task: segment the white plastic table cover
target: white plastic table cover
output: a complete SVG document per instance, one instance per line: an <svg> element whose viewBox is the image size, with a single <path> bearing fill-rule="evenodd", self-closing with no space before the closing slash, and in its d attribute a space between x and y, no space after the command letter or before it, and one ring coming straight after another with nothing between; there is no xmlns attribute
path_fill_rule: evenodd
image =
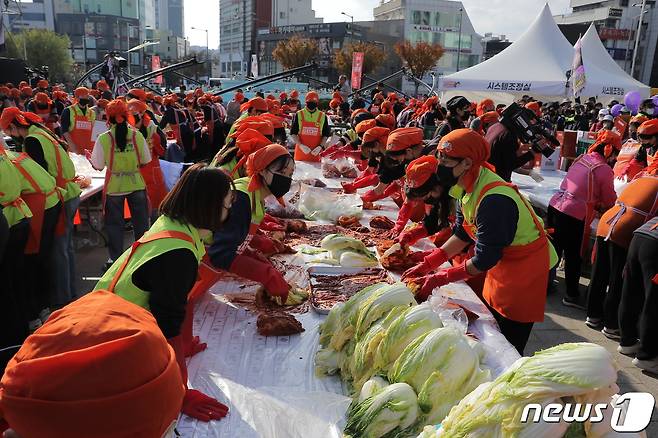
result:
<svg viewBox="0 0 658 438"><path fill-rule="evenodd" d="M261 337L256 330L256 316L229 303L223 296L231 293L245 292L235 280L217 282L196 307L194 315L194 333L208 344L208 349L191 358L188 363L189 386L210 395L229 406L229 415L220 421L205 423L181 415L177 429L184 438L212 437L269 438L306 438L310 437L341 438L345 420L345 413L352 399L345 396L347 389L337 376L319 377L315 374L314 357L319 345L319 326L325 317L312 311L295 315L306 331L298 335L275 337ZM468 285L461 282L440 288L433 294L448 296L457 303L477 314L479 318L469 326L469 330L483 343L486 353L485 362L495 377L520 357L499 331L493 317ZM294 179L319 178L330 188L340 187L340 179L322 179L319 165L298 162ZM377 202L384 208L376 211L364 211L363 224L367 225L372 216L383 215L395 220L398 208L391 200ZM288 261L300 265L308 264L309 256L299 255L289 256ZM297 272L287 272L287 281L304 281ZM416 249L428 249L433 244L423 238Z"/></svg>

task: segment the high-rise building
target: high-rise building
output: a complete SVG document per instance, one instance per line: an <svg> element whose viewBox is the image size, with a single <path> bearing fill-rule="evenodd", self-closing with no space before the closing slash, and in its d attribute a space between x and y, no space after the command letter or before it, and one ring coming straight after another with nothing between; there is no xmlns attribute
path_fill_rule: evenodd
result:
<svg viewBox="0 0 658 438"><path fill-rule="evenodd" d="M486 33L482 39L483 51L483 56L482 61L486 60L496 55L501 52L512 44L506 37L505 35L494 35L491 33Z"/></svg>
<svg viewBox="0 0 658 438"><path fill-rule="evenodd" d="M168 29L174 37L184 37L184 0L156 0L156 27L161 30Z"/></svg>
<svg viewBox="0 0 658 438"><path fill-rule="evenodd" d="M316 16L315 12L312 8L312 4L311 0L272 0L272 27L307 24L322 23L323 19Z"/></svg>
<svg viewBox="0 0 658 438"><path fill-rule="evenodd" d="M658 14L656 10L655 1L629 0L571 0L572 13L554 17L559 26L582 24L588 26L593 22L597 28L601 40L613 59L627 72L640 81L646 84L658 84ZM637 54L634 53L637 32L643 3L646 11L642 15L642 22L639 28L640 36ZM634 57L635 57L635 71L631 71Z"/></svg>
<svg viewBox="0 0 658 438"><path fill-rule="evenodd" d="M24 29L42 29L55 30L54 19L53 0L34 0L33 2L17 1L9 1L3 9L6 12L2 14L3 28L13 32L18 32Z"/></svg>
<svg viewBox="0 0 658 438"><path fill-rule="evenodd" d="M433 70L440 75L446 75L476 65L481 61L483 50L481 42L482 37L477 34L462 3L458 1L440 0L391 0L382 3L373 10L374 20L405 20L404 33L405 39L414 43L418 42L437 43L444 47L445 52ZM403 92L413 92L415 87L412 82L405 80L403 84Z"/></svg>

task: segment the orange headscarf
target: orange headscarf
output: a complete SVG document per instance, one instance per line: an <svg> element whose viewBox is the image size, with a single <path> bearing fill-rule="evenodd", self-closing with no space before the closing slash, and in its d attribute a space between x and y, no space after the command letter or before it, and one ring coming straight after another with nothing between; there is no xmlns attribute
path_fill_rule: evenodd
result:
<svg viewBox="0 0 658 438"><path fill-rule="evenodd" d="M484 137L473 130L466 128L453 130L440 140L438 147L438 151L449 157L458 158L470 158L472 161L472 166L466 174L462 176L462 182L467 193L472 192L476 181L479 176L481 167L485 167L493 171L495 171L493 166L486 161L490 155L490 144Z"/></svg>
<svg viewBox="0 0 658 438"><path fill-rule="evenodd" d="M613 149L619 151L622 145L621 142L621 138L618 134L613 131L609 130L601 130L598 135L595 143L588 149L588 153L594 152L601 144L605 144L603 157L608 158L613 154Z"/></svg>
<svg viewBox="0 0 658 438"><path fill-rule="evenodd" d="M376 122L378 122L386 127L390 129L394 129L396 124L396 120L393 114L380 114L375 117Z"/></svg>
<svg viewBox="0 0 658 438"><path fill-rule="evenodd" d="M275 129L279 129L284 127L284 122L282 118L272 113L265 113L260 116L263 120L268 121L272 124L274 130Z"/></svg>
<svg viewBox="0 0 658 438"><path fill-rule="evenodd" d="M375 119L368 119L358 123L355 128L355 132L359 135L363 134L368 130L373 128L377 126L377 124Z"/></svg>
<svg viewBox="0 0 658 438"><path fill-rule="evenodd" d="M495 104L493 100L488 98L485 98L477 104L476 110L476 114L479 118L480 117L487 112L492 110L488 109L492 107L495 111Z"/></svg>
<svg viewBox="0 0 658 438"><path fill-rule="evenodd" d="M246 167L247 175L251 177L248 189L250 192L254 192L263 186L263 182L259 173L266 169L270 164L278 158L283 156L290 155L288 151L284 146L277 144L271 144L258 150L249 156L246 163Z"/></svg>
<svg viewBox="0 0 658 438"><path fill-rule="evenodd" d="M241 105L240 110L242 112L246 111L252 108L259 111L266 112L268 111L268 107L267 103L264 98L258 97L254 97L247 102Z"/></svg>
<svg viewBox="0 0 658 438"><path fill-rule="evenodd" d="M417 188L423 186L428 181L432 174L436 174L438 168L439 162L437 158L433 156L424 156L412 161L407 167L406 174L406 183L409 188Z"/></svg>
<svg viewBox="0 0 658 438"><path fill-rule="evenodd" d="M333 109L335 109L339 107L341 103L341 100L336 98L333 98L329 103L329 107Z"/></svg>
<svg viewBox="0 0 658 438"><path fill-rule="evenodd" d="M20 109L16 107L8 107L3 110L0 119L0 129L5 130L8 128L11 123L16 122L21 125L26 126L28 125L28 123Z"/></svg>
<svg viewBox="0 0 658 438"><path fill-rule="evenodd" d="M109 102L106 108L106 112L108 119L114 119L117 123L121 123L127 120L128 114L128 108L125 102L121 100L116 99Z"/></svg>
<svg viewBox="0 0 658 438"><path fill-rule="evenodd" d="M237 138L240 134L244 130L249 128L254 129L266 136L270 136L274 134L274 127L271 121L266 119L261 116L250 116L242 119L236 122L236 128L234 132L231 136L231 138Z"/></svg>
<svg viewBox="0 0 658 438"><path fill-rule="evenodd" d="M407 149L422 143L424 135L422 128L412 127L407 127L405 128L399 128L391 132L387 141L387 151L395 152Z"/></svg>
<svg viewBox="0 0 658 438"><path fill-rule="evenodd" d="M384 146L387 142L387 139L391 129L384 127L374 127L367 130L364 134L362 139L364 143L368 143L373 141L377 141Z"/></svg>
<svg viewBox="0 0 658 438"><path fill-rule="evenodd" d="M248 128L243 131L240 134L236 139L236 145L238 149L238 154L241 158L236 165L230 174L232 175L247 162L249 156L258 150L272 144L272 141L256 130L251 128Z"/></svg>
<svg viewBox="0 0 658 438"><path fill-rule="evenodd" d="M22 437L65 436L71 438L123 436L161 437L179 415L185 390L175 355L150 312L106 290L90 293L51 315L47 322L25 341L18 352L8 364L0 386L0 409L11 427ZM109 413L121 421L108 421Z"/></svg>

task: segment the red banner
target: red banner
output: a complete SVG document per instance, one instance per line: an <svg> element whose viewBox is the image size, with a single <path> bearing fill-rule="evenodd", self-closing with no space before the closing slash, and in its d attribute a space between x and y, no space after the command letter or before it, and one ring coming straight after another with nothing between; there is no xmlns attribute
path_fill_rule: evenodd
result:
<svg viewBox="0 0 658 438"><path fill-rule="evenodd" d="M361 88L362 77L364 58L364 52L354 52L353 55L352 69L351 80L351 87L354 91Z"/></svg>
<svg viewBox="0 0 658 438"><path fill-rule="evenodd" d="M631 37L631 30L627 29L605 28L599 28L599 37L603 40L629 40Z"/></svg>
<svg viewBox="0 0 658 438"><path fill-rule="evenodd" d="M159 55L153 55L151 58L151 64L152 72L161 68L160 63L160 59ZM154 83L161 85L163 84L163 76L161 75L157 75L153 80Z"/></svg>

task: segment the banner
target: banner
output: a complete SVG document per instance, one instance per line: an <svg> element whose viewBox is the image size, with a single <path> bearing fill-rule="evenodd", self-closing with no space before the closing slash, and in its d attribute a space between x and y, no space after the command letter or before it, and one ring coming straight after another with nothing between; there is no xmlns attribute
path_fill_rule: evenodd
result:
<svg viewBox="0 0 658 438"><path fill-rule="evenodd" d="M161 68L160 63L160 59L159 55L152 55L151 60L151 66L152 72ZM163 76L160 74L153 79L153 83L161 85L163 84Z"/></svg>
<svg viewBox="0 0 658 438"><path fill-rule="evenodd" d="M572 88L574 96L579 96L580 92L584 89L586 84L585 69L582 59L581 44L581 40L580 36L578 40L574 46L574 56L572 64L572 72L571 76L572 84Z"/></svg>
<svg viewBox="0 0 658 438"><path fill-rule="evenodd" d="M357 90L361 88L362 75L364 59L364 52L354 52L353 55L352 69L351 78L350 84L353 90Z"/></svg>

